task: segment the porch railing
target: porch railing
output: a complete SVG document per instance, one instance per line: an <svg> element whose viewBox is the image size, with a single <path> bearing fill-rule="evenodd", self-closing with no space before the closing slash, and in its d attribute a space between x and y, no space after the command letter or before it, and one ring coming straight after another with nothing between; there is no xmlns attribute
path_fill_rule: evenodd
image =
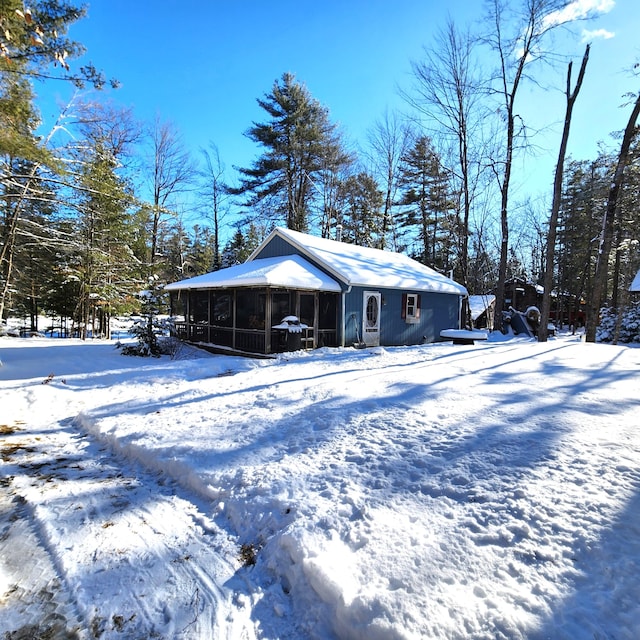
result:
<svg viewBox="0 0 640 640"><path fill-rule="evenodd" d="M251 353L266 353L266 335L264 330L254 329L243 329L213 326L202 324L189 324L183 321L177 321L175 325L175 335L180 339L187 342L202 343L221 346ZM333 346L338 346L337 339L337 331L333 329L322 329L315 332L315 347ZM314 347L314 329L310 328L306 334L301 346L308 349ZM278 352L285 349L279 344L277 332L271 332L271 352Z"/></svg>

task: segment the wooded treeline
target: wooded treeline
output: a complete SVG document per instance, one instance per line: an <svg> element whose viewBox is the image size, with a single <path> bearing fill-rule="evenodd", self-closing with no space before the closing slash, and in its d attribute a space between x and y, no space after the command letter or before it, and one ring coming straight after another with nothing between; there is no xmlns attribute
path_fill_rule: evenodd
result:
<svg viewBox="0 0 640 640"><path fill-rule="evenodd" d="M515 199L511 186L515 160L525 153L532 136L519 112L519 94L527 83L541 83L547 65L560 70L582 51L553 52L553 35L559 27L571 27L560 11L570 3L563 0L486 1L486 20L473 32L449 21L413 64L413 84L403 92L407 113L385 113L371 126L367 140L354 145L331 119L329 109L314 98L302 80L287 72L273 82L271 89L257 100L265 119L249 126L246 134L257 146L252 166L227 169L213 141L195 152L186 148L175 126L159 118L147 124L98 91L110 83L92 66L73 70L71 61L82 53L82 46L65 37L70 24L83 17L83 10L65 0L35 1L28 10L17 0L0 0L0 317L19 316L35 331L38 314L68 319L81 337L91 330L108 335L110 316L138 311L141 292L154 283L170 282L242 262L275 225L334 238L340 229L342 241L403 252L465 284L471 294L495 291L501 309L505 282L516 276L541 284L550 271L554 291L561 292L572 305L590 300L605 261L602 303L621 309L628 302L627 289L640 264L638 242L640 163L635 120L630 123L632 136L613 204L611 186L621 169L618 139L592 159L566 158L556 219L549 235L549 202ZM50 132L41 132L34 82L72 82L79 90ZM545 259L547 238L553 238L550 263ZM602 243L606 229L611 241L608 252ZM638 98L636 92L629 97L629 111Z"/></svg>

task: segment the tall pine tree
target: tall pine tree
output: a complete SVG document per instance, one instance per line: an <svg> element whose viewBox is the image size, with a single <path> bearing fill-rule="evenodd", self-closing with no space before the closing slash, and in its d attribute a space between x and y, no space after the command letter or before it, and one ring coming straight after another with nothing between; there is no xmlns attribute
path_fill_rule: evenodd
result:
<svg viewBox="0 0 640 640"><path fill-rule="evenodd" d="M251 168L240 168L241 180L239 187L229 189L232 194L246 196L244 205L255 210L263 200L268 200L272 211L272 223L285 223L288 228L299 231L308 231L311 225L310 215L311 201L319 196L313 182L330 166L334 172L351 159L342 149L342 144L336 126L330 122L328 112L292 74L286 72L280 80L275 82L271 92L257 102L270 118L266 123L255 123L246 134L250 139L263 147L264 151Z"/></svg>
<svg viewBox="0 0 640 640"><path fill-rule="evenodd" d="M83 47L67 37L68 27L84 15L86 9L66 0L34 0L27 6L20 0L0 0L0 317L4 317L14 275L13 268L21 240L19 229L21 219L28 209L29 200L37 196L34 192L34 184L41 166L56 167L43 141L34 135L39 122L39 116L34 105L33 80L53 79L67 80L80 87L87 81L99 88L105 84L105 77L90 65L73 72L68 62L85 51ZM27 161L31 163L31 171L22 182L20 194L10 199L5 196L15 186L15 177L10 170L16 161Z"/></svg>
<svg viewBox="0 0 640 640"><path fill-rule="evenodd" d="M399 216L400 227L407 233L414 247L413 253L418 260L439 269L448 269L452 259L451 255L455 246L456 229L449 214L455 208L450 198L448 177L442 166L439 156L428 137L420 135L401 160L399 183L401 192L400 204L403 209Z"/></svg>

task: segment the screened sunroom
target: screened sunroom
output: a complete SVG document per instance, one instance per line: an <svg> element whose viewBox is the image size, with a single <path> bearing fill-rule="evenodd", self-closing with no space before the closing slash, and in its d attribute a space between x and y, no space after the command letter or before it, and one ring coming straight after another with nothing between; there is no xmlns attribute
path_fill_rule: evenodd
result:
<svg viewBox="0 0 640 640"><path fill-rule="evenodd" d="M270 354L298 348L313 348L339 345L339 323L340 285L299 256L287 256L283 258L257 260L168 285L171 297L176 334L182 340L215 349L254 354Z"/></svg>

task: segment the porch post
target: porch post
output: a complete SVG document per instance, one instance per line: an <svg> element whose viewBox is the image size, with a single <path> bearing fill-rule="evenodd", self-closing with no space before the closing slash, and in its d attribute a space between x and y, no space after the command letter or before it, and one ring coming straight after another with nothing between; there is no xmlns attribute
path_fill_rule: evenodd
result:
<svg viewBox="0 0 640 640"><path fill-rule="evenodd" d="M187 288L185 298L186 296L185 305L185 320L186 338L187 342L191 340L191 324L190 320L191 314L191 290Z"/></svg>
<svg viewBox="0 0 640 640"><path fill-rule="evenodd" d="M236 350L236 331L237 315L236 311L237 307L237 289L233 288L232 291L232 348Z"/></svg>
<svg viewBox="0 0 640 640"><path fill-rule="evenodd" d="M314 301L313 334L313 349L317 348L318 344L319 328L319 292L315 290L314 295Z"/></svg>
<svg viewBox="0 0 640 640"><path fill-rule="evenodd" d="M343 290L341 294L341 331L340 346L345 348L346 332L346 320L345 316L346 312L346 294L347 292Z"/></svg>
<svg viewBox="0 0 640 640"><path fill-rule="evenodd" d="M212 291L210 288L208 291L207 318L207 339L208 343L211 343L211 330L212 308Z"/></svg>
<svg viewBox="0 0 640 640"><path fill-rule="evenodd" d="M271 353L271 329L272 301L271 290L267 287L265 290L265 320L264 324L265 330L265 354Z"/></svg>

